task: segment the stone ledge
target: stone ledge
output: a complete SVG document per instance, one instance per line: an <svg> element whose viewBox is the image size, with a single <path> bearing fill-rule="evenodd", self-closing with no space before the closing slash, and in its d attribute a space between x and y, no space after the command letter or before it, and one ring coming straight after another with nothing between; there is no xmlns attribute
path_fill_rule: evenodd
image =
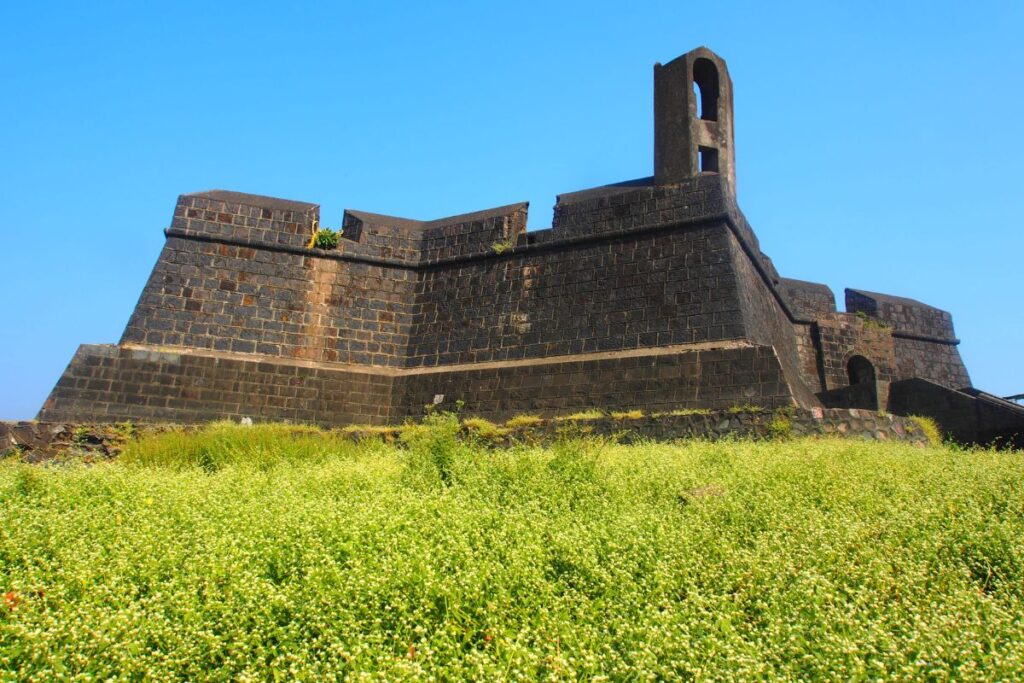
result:
<svg viewBox="0 0 1024 683"><path fill-rule="evenodd" d="M269 363L278 366L343 371L396 377L521 367L526 367L629 358L652 357L681 354L756 348L755 344L742 340L716 341L596 352L499 361L484 361L431 366L401 367L370 365L288 358L256 353L242 353L181 346L157 346L133 343L85 345L92 354L116 359L119 349L130 350L132 360L162 361L177 363L181 356L207 357L217 359L247 362Z"/></svg>

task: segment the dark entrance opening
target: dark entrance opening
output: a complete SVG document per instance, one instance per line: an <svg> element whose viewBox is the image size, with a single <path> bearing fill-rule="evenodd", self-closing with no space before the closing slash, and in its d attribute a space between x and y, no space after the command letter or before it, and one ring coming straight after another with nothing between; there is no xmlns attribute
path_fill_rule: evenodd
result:
<svg viewBox="0 0 1024 683"><path fill-rule="evenodd" d="M847 369L850 385L866 384L874 384L875 380L875 369L871 362L862 356L857 355L850 358L847 364Z"/></svg>

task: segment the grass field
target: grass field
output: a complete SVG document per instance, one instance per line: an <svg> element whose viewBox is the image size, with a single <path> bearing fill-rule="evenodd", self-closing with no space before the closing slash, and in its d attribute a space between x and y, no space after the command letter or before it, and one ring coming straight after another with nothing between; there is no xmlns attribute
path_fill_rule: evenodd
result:
<svg viewBox="0 0 1024 683"><path fill-rule="evenodd" d="M50 467L0 464L0 680L737 680L1024 680L1024 460L1020 453L919 448L898 444L832 440L618 445L570 438L550 448L490 449L455 439L456 424L443 415L407 435L408 445L355 444L335 436L280 426L242 428L216 425L196 435L167 434L137 442L118 461L100 465Z"/></svg>

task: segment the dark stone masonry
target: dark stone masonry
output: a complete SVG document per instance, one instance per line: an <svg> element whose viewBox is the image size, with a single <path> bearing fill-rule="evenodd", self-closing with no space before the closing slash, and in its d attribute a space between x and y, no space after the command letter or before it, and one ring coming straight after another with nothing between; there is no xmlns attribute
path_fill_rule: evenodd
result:
<svg viewBox="0 0 1024 683"><path fill-rule="evenodd" d="M736 405L813 410L837 408L931 414L949 434L963 441L1011 439L1024 431L1024 409L1010 404L992 407L989 395L971 389L949 313L909 299L848 288L845 313L838 311L828 286L780 277L736 204L732 85L723 59L702 47L656 68L654 176L558 196L551 229L528 232L526 203L425 222L350 210L344 213L339 248L325 251L307 246L320 224L318 205L219 190L180 196L157 263L118 345L81 346L37 417L48 422L196 422L222 418L302 421L326 425L392 423L422 413L424 404L464 402L468 412L497 419L529 411L547 416L594 407L610 410L727 409Z"/></svg>

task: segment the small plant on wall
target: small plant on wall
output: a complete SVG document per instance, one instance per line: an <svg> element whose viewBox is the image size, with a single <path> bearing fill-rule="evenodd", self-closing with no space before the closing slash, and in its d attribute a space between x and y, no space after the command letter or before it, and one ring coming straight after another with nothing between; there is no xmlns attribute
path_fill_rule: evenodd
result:
<svg viewBox="0 0 1024 683"><path fill-rule="evenodd" d="M864 325L865 327L874 329L885 330L891 330L890 326L884 321L869 315L862 311L857 311L856 316Z"/></svg>
<svg viewBox="0 0 1024 683"><path fill-rule="evenodd" d="M314 218L312 224L311 236L306 248L314 248L328 250L336 249L338 245L341 230L336 231L329 228L321 228L317 219Z"/></svg>
<svg viewBox="0 0 1024 683"><path fill-rule="evenodd" d="M496 254L501 254L513 248L513 243L511 239L507 239L503 241L495 242L491 245L491 250Z"/></svg>
<svg viewBox="0 0 1024 683"><path fill-rule="evenodd" d="M329 228L322 228L315 232L311 241L311 246L315 248L329 250L337 248L339 241L339 233Z"/></svg>

